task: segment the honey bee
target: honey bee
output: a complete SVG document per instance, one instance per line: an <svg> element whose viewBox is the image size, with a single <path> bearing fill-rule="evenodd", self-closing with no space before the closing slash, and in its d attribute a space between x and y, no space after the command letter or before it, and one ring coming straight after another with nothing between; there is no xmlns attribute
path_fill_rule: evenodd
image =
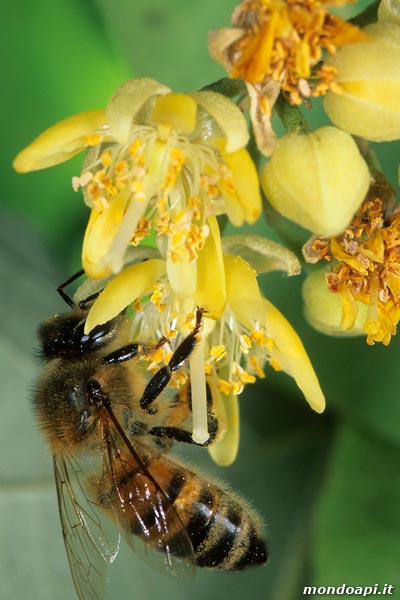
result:
<svg viewBox="0 0 400 600"><path fill-rule="evenodd" d="M166 454L175 440L193 443L190 430L191 408L188 387L174 396L167 389L171 375L185 364L196 345L203 311L198 308L194 328L175 350L168 364L148 380L141 362L144 356L168 341L164 338L152 347L139 342L124 344L124 324L126 317L122 314L86 335L83 330L88 310L86 306L51 318L40 327L39 336L45 365L37 385L34 404L40 427L52 450L60 516L66 550L76 591L80 600L98 600L104 597L107 566L117 557L120 533L133 549L172 574L183 575L195 566L218 570L240 570L267 562L267 552L258 517L243 500L224 490L219 483L198 474ZM209 423L210 443L217 438L219 425L209 396Z"/></svg>

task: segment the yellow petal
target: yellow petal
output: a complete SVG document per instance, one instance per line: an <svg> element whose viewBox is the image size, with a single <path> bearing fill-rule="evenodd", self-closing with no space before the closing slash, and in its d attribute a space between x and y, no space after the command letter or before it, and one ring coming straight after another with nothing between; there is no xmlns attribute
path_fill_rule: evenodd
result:
<svg viewBox="0 0 400 600"><path fill-rule="evenodd" d="M220 466L230 466L235 460L239 449L240 433L239 405L237 396L232 393L222 398L220 393L216 390L219 395L219 402L224 404L225 421L226 429L222 439L218 440L209 447L209 452L215 463ZM216 397L213 393L213 404L216 400Z"/></svg>
<svg viewBox="0 0 400 600"><path fill-rule="evenodd" d="M112 97L107 106L106 111L107 120L112 134L115 139L122 144L127 143L130 134L133 121L138 112L149 98L156 95L167 94L171 89L150 78L141 78L139 79L131 79L121 85Z"/></svg>
<svg viewBox="0 0 400 600"><path fill-rule="evenodd" d="M274 343L274 347L271 353L272 361L279 365L284 371L294 378L298 386L301 390L312 409L319 413L323 412L325 408L325 399L312 365L303 345L299 337L290 324L275 306L265 299L263 299L265 314L265 325L268 337L272 339Z"/></svg>
<svg viewBox="0 0 400 600"><path fill-rule="evenodd" d="M197 306L204 308L209 318L218 319L221 315L224 309L226 301L226 293L224 264L219 227L216 217L213 216L208 219L208 224L210 228L210 233L206 240L204 247L198 254L197 267L197 287L195 301Z"/></svg>
<svg viewBox="0 0 400 600"><path fill-rule="evenodd" d="M105 259L111 247L120 225L123 218L126 205L126 197L119 195L113 199L105 210L100 212L95 208L92 209L84 238L82 250L82 264L86 274L93 279L108 276L112 271L110 265Z"/></svg>
<svg viewBox="0 0 400 600"><path fill-rule="evenodd" d="M49 128L40 135L28 146L18 154L13 163L13 166L16 171L22 173L46 168L64 162L84 149L87 137L105 124L106 119L104 110L91 110L74 115L60 122Z"/></svg>
<svg viewBox="0 0 400 600"><path fill-rule="evenodd" d="M136 201L135 199L131 199L124 214L119 228L114 237L109 251L103 258L104 268L108 268L110 272L117 273L120 271L124 263L124 258L130 242L135 232L140 219L146 209L149 198L144 201Z"/></svg>
<svg viewBox="0 0 400 600"><path fill-rule="evenodd" d="M264 324L265 312L263 305L263 300L258 285L255 272L248 263L238 256L226 255L224 258L226 281L226 285L227 303L230 307L238 321L252 331L255 321Z"/></svg>
<svg viewBox="0 0 400 600"><path fill-rule="evenodd" d="M130 304L144 295L150 293L153 289L154 285L165 273L165 261L158 259L150 259L150 260L127 267L110 281L95 301L88 314L85 325L85 334L89 333L95 326L107 322L116 316Z"/></svg>
<svg viewBox="0 0 400 600"><path fill-rule="evenodd" d="M249 139L249 135L246 120L242 112L231 100L220 94L213 92L199 92L191 93L190 96L214 119L221 129L226 140L225 152L233 152L245 146Z"/></svg>
<svg viewBox="0 0 400 600"><path fill-rule="evenodd" d="M235 227L239 227L243 225L244 219L244 213L243 209L234 192L230 193L226 186L222 184L218 186L221 194L224 200L225 210L229 220Z"/></svg>
<svg viewBox="0 0 400 600"><path fill-rule="evenodd" d="M189 260L189 254L187 250L183 245L178 248L172 248L172 243L170 237L167 252L166 264L167 274L170 285L174 291L181 299L194 298L197 282L197 268L196 261Z"/></svg>
<svg viewBox="0 0 400 600"><path fill-rule="evenodd" d="M233 178L236 199L240 206L243 212L244 219L247 223L252 224L257 220L261 213L262 208L258 174L254 164L249 154L246 149L240 149L235 152L229 153L222 153L223 160L231 171Z"/></svg>
<svg viewBox="0 0 400 600"><path fill-rule="evenodd" d="M190 133L195 129L196 123L197 106L195 101L189 96L184 94L169 93L156 99L150 119L150 123L158 125L165 126L186 134Z"/></svg>

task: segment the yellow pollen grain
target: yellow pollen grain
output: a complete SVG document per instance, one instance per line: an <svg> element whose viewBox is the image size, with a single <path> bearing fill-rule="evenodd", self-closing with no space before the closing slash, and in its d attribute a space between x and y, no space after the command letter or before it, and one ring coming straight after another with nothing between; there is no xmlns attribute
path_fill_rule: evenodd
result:
<svg viewBox="0 0 400 600"><path fill-rule="evenodd" d="M174 249L171 249L170 252L170 258L172 263L174 264L178 264L180 261L180 255L178 251Z"/></svg>
<svg viewBox="0 0 400 600"><path fill-rule="evenodd" d="M269 362L272 368L276 371L281 371L282 369L281 365L279 363L276 359L272 359L272 357Z"/></svg>
<svg viewBox="0 0 400 600"><path fill-rule="evenodd" d="M165 361L165 360L169 360L169 355L173 356L172 355L172 353L168 352L166 352L164 347L159 347L156 351L151 353L151 358L153 362L154 363L159 364Z"/></svg>
<svg viewBox="0 0 400 600"><path fill-rule="evenodd" d="M114 171L116 175L120 175L124 173L127 169L127 162L124 160L121 160L117 161L114 167Z"/></svg>
<svg viewBox="0 0 400 600"><path fill-rule="evenodd" d="M224 358L227 354L227 353L226 349L224 345L215 345L217 346L213 346L210 350L210 355L215 362L218 362Z"/></svg>
<svg viewBox="0 0 400 600"><path fill-rule="evenodd" d="M133 194L140 194L140 198L142 197L141 194L143 192L144 188L144 183L143 181L138 179L134 179L131 183L131 190Z"/></svg>
<svg viewBox="0 0 400 600"><path fill-rule="evenodd" d="M265 374L260 365L258 360L255 356L251 356L250 358L249 356L249 363L256 373L259 378L265 378Z"/></svg>
<svg viewBox="0 0 400 600"><path fill-rule="evenodd" d="M111 165L113 161L112 156L112 154L110 150L105 150L101 153L100 158L100 160L101 164L105 167L107 167Z"/></svg>
<svg viewBox="0 0 400 600"><path fill-rule="evenodd" d="M181 371L175 371L172 375L171 380L169 385L173 388L178 390L187 382L188 378L187 374L185 372Z"/></svg>
<svg viewBox="0 0 400 600"><path fill-rule="evenodd" d="M240 336L240 347L241 351L246 355L251 347L251 341L249 337L245 334L244 334Z"/></svg>
<svg viewBox="0 0 400 600"><path fill-rule="evenodd" d="M171 162L170 162L164 179L160 187L163 191L172 189L181 171L183 165L185 161L185 156L183 152L176 148L172 148L170 151L170 156Z"/></svg>
<svg viewBox="0 0 400 600"><path fill-rule="evenodd" d="M255 342L259 347L265 347L268 351L272 351L274 347L274 343L272 339L267 336L260 330L258 330L254 329L250 334L250 340Z"/></svg>
<svg viewBox="0 0 400 600"><path fill-rule="evenodd" d="M76 192L81 187L83 188L91 182L93 178L93 173L90 171L85 171L80 177L76 176L73 176L72 181L72 186L74 191Z"/></svg>
<svg viewBox="0 0 400 600"><path fill-rule="evenodd" d="M141 312L143 310L143 306L140 300L136 299L132 304L132 308L137 312Z"/></svg>
<svg viewBox="0 0 400 600"><path fill-rule="evenodd" d="M199 198L192 196L190 196L187 201L187 206L192 209L193 215L193 219L195 220L199 220L201 216L201 202Z"/></svg>
<svg viewBox="0 0 400 600"><path fill-rule="evenodd" d="M167 196L159 196L157 200L157 209L159 213L163 213L167 210L168 200ZM169 213L167 214L162 214L163 218L168 218L166 219L170 220L170 215Z"/></svg>
<svg viewBox="0 0 400 600"><path fill-rule="evenodd" d="M130 144L128 151L129 153L132 158L135 158L138 153L138 152L143 146L143 142L140 140L136 140Z"/></svg>
<svg viewBox="0 0 400 600"><path fill-rule="evenodd" d="M177 148L171 148L170 153L170 157L176 164L183 165L185 161L185 154L181 149Z"/></svg>
<svg viewBox="0 0 400 600"><path fill-rule="evenodd" d="M182 324L182 328L185 329L193 329L194 325L195 315L192 313L188 313L186 316L185 320Z"/></svg>
<svg viewBox="0 0 400 600"><path fill-rule="evenodd" d="M92 183L88 188L88 192L90 196L94 201L100 196L101 190L101 189L97 183Z"/></svg>
<svg viewBox="0 0 400 600"><path fill-rule="evenodd" d="M210 375L212 372L212 365L208 362L206 362L204 366L204 371L206 375Z"/></svg>
<svg viewBox="0 0 400 600"><path fill-rule="evenodd" d="M168 334L165 334L168 339L172 340L177 337L178 333L179 332L175 329L168 329Z"/></svg>
<svg viewBox="0 0 400 600"><path fill-rule="evenodd" d="M164 295L165 291L164 286L158 286L153 292L150 298L150 300L154 305L159 306L162 302Z"/></svg>
<svg viewBox="0 0 400 600"><path fill-rule="evenodd" d="M239 375L240 381L244 384L253 383L256 381L256 377L252 375L251 375L246 371L244 370L239 373Z"/></svg>
<svg viewBox="0 0 400 600"><path fill-rule="evenodd" d="M238 382L234 381L229 382L225 380L219 378L218 383L218 388L223 394L228 395L232 393L236 395L238 395L243 388Z"/></svg>
<svg viewBox="0 0 400 600"><path fill-rule="evenodd" d="M85 141L85 145L88 146L95 146L99 144L100 144L103 139L103 135L99 133L93 133L86 137Z"/></svg>

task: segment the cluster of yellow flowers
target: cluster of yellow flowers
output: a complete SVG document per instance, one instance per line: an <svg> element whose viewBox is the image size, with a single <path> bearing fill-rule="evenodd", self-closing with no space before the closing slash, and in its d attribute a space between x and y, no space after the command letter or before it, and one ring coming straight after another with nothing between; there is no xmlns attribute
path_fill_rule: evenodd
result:
<svg viewBox="0 0 400 600"><path fill-rule="evenodd" d="M308 276L304 289L307 318L318 329L333 334L342 331L359 334L363 326L370 342L388 342L400 317L400 262L397 251L399 219L396 209L382 196L367 162L368 152L352 135L375 141L400 139L400 31L395 0L385 2L379 10L380 22L362 29L329 13L326 0L243 0L233 12L232 27L210 33L210 54L225 66L230 77L243 80L237 105L224 94L224 81L194 93L174 93L162 83L146 78L126 81L115 93L104 110L87 111L66 119L44 132L17 156L13 166L21 173L56 165L86 149L82 172L72 180L75 191L81 190L90 213L82 248L82 263L89 280L99 280L102 291L90 309L86 323L87 332L131 306L131 337L150 344L165 336L170 340L151 360L150 370L167 361L173 348L192 328L198 306L204 311L200 333L189 367L171 381L177 389L190 375L193 407L193 439L201 444L208 440L205 391L207 382L221 413L225 414L226 434L213 446L212 455L219 464L229 464L236 455L239 437L237 397L246 385L263 376L266 363L293 376L312 408L322 413L326 402L301 340L282 314L262 295L256 278L259 274L278 269L292 275L301 272L298 257L282 245L254 234L221 236L218 217L225 214L233 226L252 225L262 213L260 182L268 204L284 217L312 232L313 237L303 250L307 261L330 260L333 269L316 278L317 270ZM299 118L278 141L270 123L274 108L288 109L291 116L298 114L298 105L320 95L333 125L311 132ZM247 147L250 137L245 116L246 97L258 155L270 156L259 174ZM329 295L342 306L342 313L332 316ZM366 312L356 310L359 305L368 307Z"/></svg>

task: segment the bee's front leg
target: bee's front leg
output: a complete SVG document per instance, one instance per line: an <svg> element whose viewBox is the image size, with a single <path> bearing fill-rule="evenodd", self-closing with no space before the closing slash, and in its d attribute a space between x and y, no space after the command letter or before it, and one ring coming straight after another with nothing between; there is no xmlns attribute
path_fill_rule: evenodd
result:
<svg viewBox="0 0 400 600"><path fill-rule="evenodd" d="M145 389L140 403L143 410L151 414L155 411L151 409L151 405L166 387L171 379L172 373L182 367L187 361L195 348L197 341L197 335L200 329L203 312L203 309L198 308L196 312L196 322L193 330L181 343L174 352L168 364L160 369L149 381Z"/></svg>

